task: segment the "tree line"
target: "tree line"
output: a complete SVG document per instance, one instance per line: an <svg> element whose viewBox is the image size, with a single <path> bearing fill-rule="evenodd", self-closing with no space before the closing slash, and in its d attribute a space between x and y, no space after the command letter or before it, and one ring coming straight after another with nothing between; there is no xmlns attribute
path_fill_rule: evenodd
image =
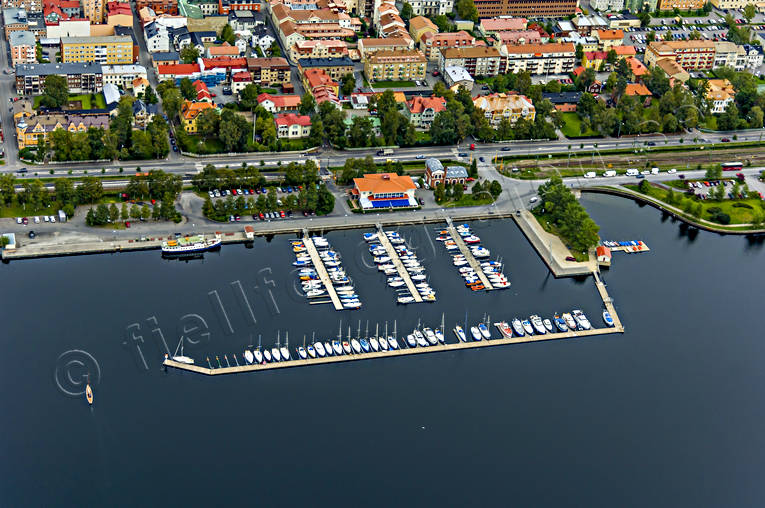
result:
<svg viewBox="0 0 765 508"><path fill-rule="evenodd" d="M541 212L542 216L541 220L547 220L556 227L562 236L571 246L576 251L585 252L590 248L596 246L599 240L598 232L599 228L589 216L586 210L577 200L569 188L567 188L560 176L556 175L539 187L538 194L542 200Z"/></svg>

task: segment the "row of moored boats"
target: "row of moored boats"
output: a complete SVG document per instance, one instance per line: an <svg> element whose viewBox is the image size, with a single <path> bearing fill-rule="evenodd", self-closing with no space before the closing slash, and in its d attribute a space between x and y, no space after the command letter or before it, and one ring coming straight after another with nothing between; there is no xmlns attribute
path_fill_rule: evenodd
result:
<svg viewBox="0 0 765 508"><path fill-rule="evenodd" d="M581 310L575 309L569 313L555 314L552 319L543 318L535 314L526 319L514 318L510 323L503 321L494 323L504 338L519 337L529 335L542 335L550 333L583 330L590 330L592 326L589 320ZM454 333L463 342L471 338L476 341L491 338L491 332L486 323L480 323L469 328L469 334L459 325L455 326ZM603 310L602 316L605 324L610 327L614 327L614 321L610 314L607 310Z"/></svg>
<svg viewBox="0 0 765 508"><path fill-rule="evenodd" d="M411 280L419 297L426 302L436 302L436 293L427 281L426 269L422 265L413 251L406 245L406 241L395 230L382 232L394 249L394 254L400 261L407 275ZM395 261L380 240L379 233L364 233L364 239L369 245L369 251L379 271L387 276L387 285L398 292L397 303L402 304L415 303L417 300L410 290L404 277L396 267Z"/></svg>
<svg viewBox="0 0 765 508"><path fill-rule="evenodd" d="M442 242L447 251L453 252L452 259L454 266L458 267L460 274L463 278L467 287L474 291L486 290L485 285L477 272L471 265L465 255L459 252L460 248L457 242L452 236L448 230L439 230L436 240ZM481 239L473 233L468 224L462 224L455 227L456 232L469 249L472 255L477 261L490 257L490 250L480 245ZM505 289L511 286L503 271L503 264L498 261L480 261L480 269L494 289Z"/></svg>
<svg viewBox="0 0 765 508"><path fill-rule="evenodd" d="M353 284L342 266L339 252L332 249L327 239L319 235L311 238L319 257L327 272L330 282L344 309L357 309L361 307L361 302ZM310 299L329 297L329 290L321 279L305 244L304 240L295 240L290 243L297 259L293 263L299 270L298 275L301 281L301 287L306 297Z"/></svg>

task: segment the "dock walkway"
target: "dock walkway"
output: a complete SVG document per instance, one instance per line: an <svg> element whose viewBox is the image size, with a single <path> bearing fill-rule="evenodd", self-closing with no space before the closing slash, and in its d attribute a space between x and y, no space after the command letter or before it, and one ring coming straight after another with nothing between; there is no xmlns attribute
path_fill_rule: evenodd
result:
<svg viewBox="0 0 765 508"><path fill-rule="evenodd" d="M336 310L343 310L343 306L335 290L334 285L329 276L325 266L307 230L303 230L303 241L311 258L313 265L326 289L332 303Z"/></svg>
<svg viewBox="0 0 765 508"><path fill-rule="evenodd" d="M411 295L417 303L423 302L422 296L420 294L411 278L409 273L404 266L397 252L389 240L383 229L382 225L377 223L378 239L380 243L385 249L392 262L396 268L400 276L404 281Z"/></svg>
<svg viewBox="0 0 765 508"><path fill-rule="evenodd" d="M473 255L471 250L465 243L460 235L455 228L451 219L447 217L446 221L448 230L451 237L458 246L461 252L465 257L471 267L478 276L486 291L494 289L488 278L485 274L480 264Z"/></svg>
<svg viewBox="0 0 765 508"><path fill-rule="evenodd" d="M600 295L604 305L614 321L614 329L619 332L624 332L624 328L616 311L613 305L613 301L607 291L605 283L602 280L599 272L595 271L593 275L597 289Z"/></svg>

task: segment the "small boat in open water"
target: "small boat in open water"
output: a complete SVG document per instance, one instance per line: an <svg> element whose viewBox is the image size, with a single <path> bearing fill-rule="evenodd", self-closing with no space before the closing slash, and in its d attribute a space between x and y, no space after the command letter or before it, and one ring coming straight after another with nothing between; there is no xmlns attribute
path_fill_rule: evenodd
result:
<svg viewBox="0 0 765 508"><path fill-rule="evenodd" d="M93 392L91 386L89 382L89 375L88 373L87 379L85 393L88 404L91 405L93 404L94 398Z"/></svg>

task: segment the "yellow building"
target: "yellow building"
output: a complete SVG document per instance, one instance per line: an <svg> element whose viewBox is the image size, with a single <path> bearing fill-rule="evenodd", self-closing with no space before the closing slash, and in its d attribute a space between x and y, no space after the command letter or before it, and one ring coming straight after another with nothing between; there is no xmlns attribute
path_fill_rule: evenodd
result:
<svg viewBox="0 0 765 508"><path fill-rule="evenodd" d="M396 80L410 81L424 79L426 75L427 57L419 50L401 50L395 51L387 50L383 50L375 53L366 60L364 67L364 71L368 81Z"/></svg>
<svg viewBox="0 0 765 508"><path fill-rule="evenodd" d="M98 24L103 23L105 15L106 0L83 0L82 4L84 16L90 20L94 24Z"/></svg>
<svg viewBox="0 0 765 508"><path fill-rule="evenodd" d="M515 94L496 93L485 96L474 97L473 101L475 108L483 110L490 124L494 127L498 126L502 119L506 118L514 125L521 117L532 122L535 118L535 108L532 103L526 96Z"/></svg>
<svg viewBox="0 0 765 508"><path fill-rule="evenodd" d="M111 65L126 64L133 64L133 44L131 36L105 36L101 37L61 37L61 57L63 63L73 63L94 62Z"/></svg>
<svg viewBox="0 0 765 508"><path fill-rule="evenodd" d="M29 147L36 147L40 137L45 141L49 140L50 133L57 129L64 129L74 133L85 133L89 127L108 128L109 124L109 114L91 115L46 114L38 115L32 108L31 100L21 100L14 103L13 112L17 141L19 150Z"/></svg>
<svg viewBox="0 0 765 508"><path fill-rule="evenodd" d="M192 134L197 133L197 119L202 112L208 109L215 109L215 106L209 102L192 102L187 100L183 103L180 115L184 129L187 133Z"/></svg>
<svg viewBox="0 0 765 508"><path fill-rule="evenodd" d="M696 10L702 9L706 3L706 0L659 0L658 9L664 11L677 9L681 11Z"/></svg>
<svg viewBox="0 0 765 508"><path fill-rule="evenodd" d="M422 37L425 33L429 33L434 34L438 33L438 28L431 20L423 16L417 16L409 19L409 32L415 43L419 44Z"/></svg>

